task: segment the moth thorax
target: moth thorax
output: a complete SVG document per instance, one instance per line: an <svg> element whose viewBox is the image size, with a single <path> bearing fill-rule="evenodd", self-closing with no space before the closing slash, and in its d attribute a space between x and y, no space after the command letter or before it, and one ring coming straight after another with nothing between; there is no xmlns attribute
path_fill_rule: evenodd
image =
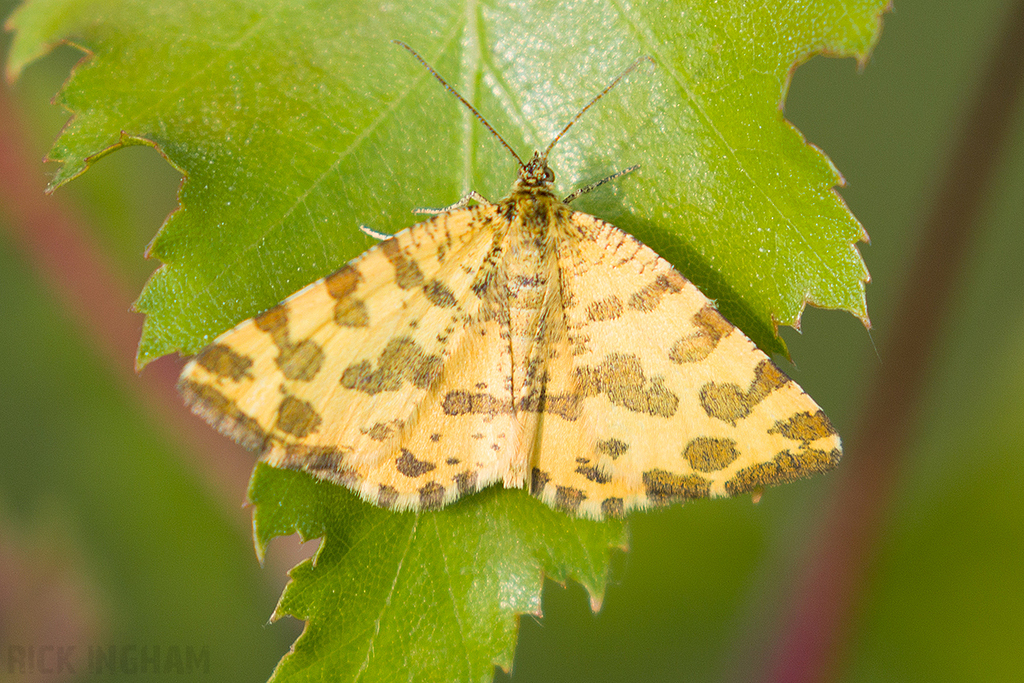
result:
<svg viewBox="0 0 1024 683"><path fill-rule="evenodd" d="M511 240L510 249L505 265L510 309L535 310L541 306L544 300L552 270L555 266L556 252L549 238L549 229L545 226L531 225L525 221L510 236Z"/></svg>

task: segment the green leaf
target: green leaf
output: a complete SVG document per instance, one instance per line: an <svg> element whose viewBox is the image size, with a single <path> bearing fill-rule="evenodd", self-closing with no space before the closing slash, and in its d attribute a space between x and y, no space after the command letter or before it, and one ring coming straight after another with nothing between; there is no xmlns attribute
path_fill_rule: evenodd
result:
<svg viewBox="0 0 1024 683"><path fill-rule="evenodd" d="M773 331L777 323L796 324L805 303L848 310L867 321L863 287L868 275L854 243L866 235L832 189L842 178L823 154L807 144L779 113L793 66L817 51L865 58L877 36L884 0L738 2L526 3L463 5L445 3L149 2L145 0L34 0L22 7L9 24L18 31L8 66L13 75L57 41L69 39L94 54L72 77L58 101L76 114L50 155L64 164L52 182L59 186L114 148L142 142L156 145L186 176L180 210L167 220L148 252L163 262L136 304L147 316L139 354L140 365L174 350L194 352L223 330L342 265L372 244L357 226L394 232L414 222L414 207L448 205L471 188L495 199L505 193L515 176L515 165L502 148L419 65L389 40L398 37L417 49L468 98L523 155L546 145L577 110L637 56L649 53L657 64L637 72L586 115L556 148L551 160L564 192L638 162L642 169L578 203L648 242L719 303L721 310L766 350L783 350Z"/></svg>
<svg viewBox="0 0 1024 683"><path fill-rule="evenodd" d="M305 473L279 470L258 464L248 494L255 505L254 534L261 555L272 537L297 532L304 538L324 537L315 559L295 567L274 616L289 615L308 620L307 628L275 673L274 681L377 680L491 681L494 665L511 668L519 614L540 614L540 596L544 575L561 582L571 577L588 589L595 609L600 605L606 582L609 546L626 547L626 523L575 519L552 509L523 491L491 488L439 512L393 513L365 503L346 489L316 480Z"/></svg>
<svg viewBox="0 0 1024 683"><path fill-rule="evenodd" d="M472 188L493 199L503 195L515 177L516 165L494 139L391 39L410 43L480 110L523 156L545 146L579 108L641 54L654 58L586 113L550 156L564 193L638 162L642 169L574 203L638 236L685 273L764 349L781 351L775 324L797 324L805 302L849 311L866 321L864 265L854 244L866 235L833 190L842 179L826 157L786 122L779 111L793 66L818 52L864 59L875 41L885 0L735 2L449 3L150 2L143 0L30 0L10 20L17 32L8 67L11 76L62 39L91 51L57 100L75 114L50 155L64 164L52 183L58 187L110 151L129 144L152 144L185 174L180 209L167 220L148 251L162 262L136 304L147 316L138 358L140 365L174 350L193 352L224 330L340 266L372 244L359 225L390 233L412 224L414 207L448 205ZM437 513L395 514L364 504L344 490L294 473L260 466L251 487L260 552L272 536L294 532L325 538L315 562L298 566L276 612L308 619L308 628L279 669L275 680L422 678L484 680L511 660L518 613L538 613L542 575L583 582L597 605L604 591L608 550L625 545L625 525L574 520L517 491L489 490Z"/></svg>

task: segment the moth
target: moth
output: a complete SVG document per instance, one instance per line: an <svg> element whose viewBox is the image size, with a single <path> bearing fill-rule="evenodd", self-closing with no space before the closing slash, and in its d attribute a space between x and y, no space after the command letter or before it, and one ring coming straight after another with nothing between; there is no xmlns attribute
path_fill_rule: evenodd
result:
<svg viewBox="0 0 1024 683"><path fill-rule="evenodd" d="M519 174L506 198L493 203L476 194L380 242L336 272L305 287L276 306L222 334L186 365L178 385L186 402L199 416L276 467L299 470L351 489L375 505L401 510L436 509L497 482L528 491L556 508L590 518L620 517L630 510L691 499L748 493L836 467L841 455L840 438L823 411L688 280L651 249L617 227L569 206L587 187L561 200L554 192L548 153L581 115L641 62L634 63L578 113L546 149L525 163L469 103L409 47L400 42L493 133L519 163Z"/></svg>

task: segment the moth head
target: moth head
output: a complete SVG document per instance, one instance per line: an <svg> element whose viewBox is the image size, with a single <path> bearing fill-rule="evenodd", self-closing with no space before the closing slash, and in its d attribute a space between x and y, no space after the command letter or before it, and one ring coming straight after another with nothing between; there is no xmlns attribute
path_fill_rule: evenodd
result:
<svg viewBox="0 0 1024 683"><path fill-rule="evenodd" d="M539 152L535 151L534 155L529 162L521 166L518 180L516 184L518 187L535 188L546 188L551 186L555 179L555 175L552 169L548 166L546 156L542 156Z"/></svg>

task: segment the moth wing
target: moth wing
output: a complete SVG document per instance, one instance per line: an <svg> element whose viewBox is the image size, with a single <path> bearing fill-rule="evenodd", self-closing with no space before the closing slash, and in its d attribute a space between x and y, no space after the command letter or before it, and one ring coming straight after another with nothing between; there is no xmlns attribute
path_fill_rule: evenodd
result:
<svg viewBox="0 0 1024 683"><path fill-rule="evenodd" d="M574 213L570 221L581 237L560 242L558 260L566 300L564 349L549 364L548 396L559 398L544 407L531 490L549 504L589 517L620 516L628 510L688 499L740 494L830 469L837 464L842 451L838 435L819 407L737 328L718 313L711 301L655 252L616 227L583 213ZM565 444L574 444L574 457L567 457Z"/></svg>
<svg viewBox="0 0 1024 683"><path fill-rule="evenodd" d="M204 419L275 466L302 470L354 489L371 502L390 507L438 506L469 489L467 468L484 473L473 480L473 488L487 484L487 472L498 471L496 452L483 447L452 465L459 440L430 441L431 435L455 433L441 422L432 427L428 422L444 417L443 402L429 401L453 381L455 368L446 367L453 356L460 360L461 380L479 374L465 351L487 345L480 321L480 301L471 289L492 245L497 214L493 205L481 205L440 215L401 232L375 246L332 275L312 283L273 308L221 335L186 365L178 385L189 405ZM476 376L473 384L495 380Z"/></svg>

